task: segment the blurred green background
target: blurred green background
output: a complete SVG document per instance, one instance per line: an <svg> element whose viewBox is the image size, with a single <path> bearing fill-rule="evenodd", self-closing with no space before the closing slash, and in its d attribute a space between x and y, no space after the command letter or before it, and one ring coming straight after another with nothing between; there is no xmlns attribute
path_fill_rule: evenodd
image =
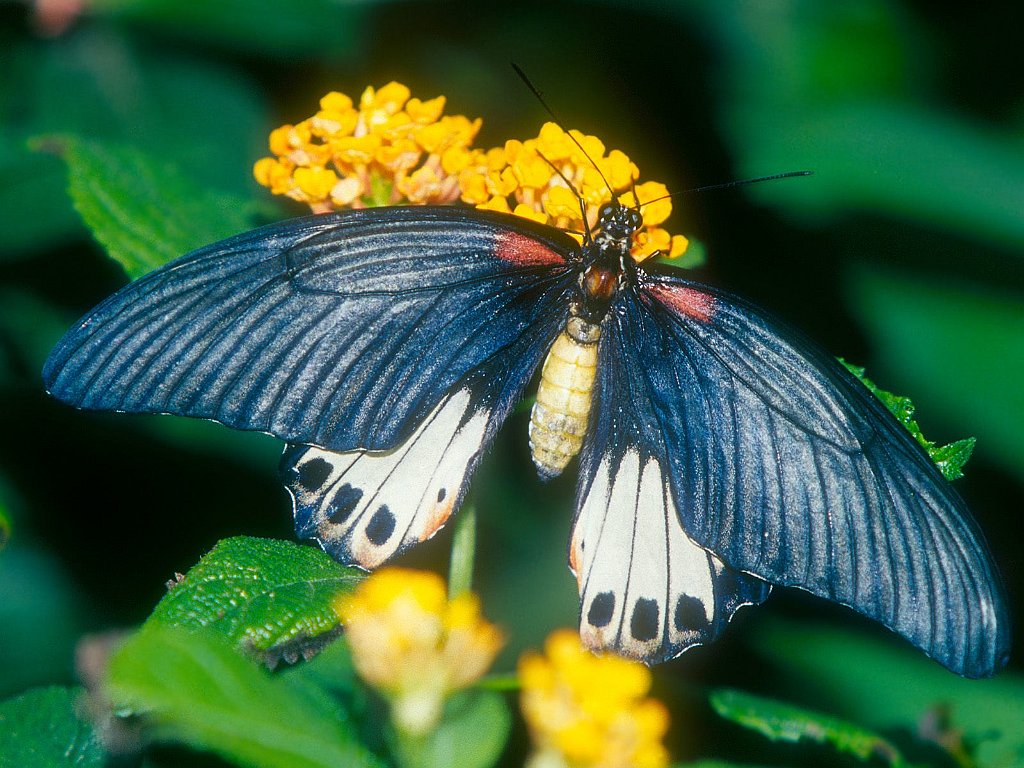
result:
<svg viewBox="0 0 1024 768"><path fill-rule="evenodd" d="M93 239L70 201L66 163L29 140L59 134L144 153L163 169L155 180L124 172L127 185L173 179L166 218L181 217L183 188L213 206L227 232L305 211L299 205L272 200L250 177L271 128L308 116L327 90L357 93L397 78L422 98L447 94L450 112L485 118L478 147L533 136L547 116L508 66L514 60L530 74L564 122L630 154L647 178L677 190L775 172L812 169L814 176L678 198L671 229L703 242L708 260L698 277L746 296L806 331L836 355L865 366L879 386L913 397L925 435L940 442L974 434L979 444L958 485L988 537L1016 608L1024 594L1024 385L1024 68L1020 59L1020 3L942 5L915 1L784 2L424 3L312 0L185 2L178 0L92 0L76 15L73 5L0 5L0 530L9 529L9 542L0 555L0 695L33 685L74 681L73 648L81 634L139 623L176 571L184 572L221 537L242 534L292 538L289 501L276 479L277 440L179 419L78 413L45 397L38 376L49 347L78 316L127 280ZM959 681L885 631L846 611L795 593L778 594L763 608L741 613L722 641L657 670L659 691L676 709L675 754L815 764L814 750L760 754L761 743L714 721L696 694L702 685L723 683L826 709L905 737L936 701L951 704L954 724L976 739L979 766L1024 765L1024 688L1018 670L985 684ZM504 665L555 628L576 622L575 584L565 564L575 473L543 486L531 468L523 412L511 418L475 482L480 524L479 582L488 615L505 625L511 638ZM451 534L443 532L406 562L444 569ZM200 222L178 235L197 247L210 239ZM919 759L953 765L937 749Z"/></svg>

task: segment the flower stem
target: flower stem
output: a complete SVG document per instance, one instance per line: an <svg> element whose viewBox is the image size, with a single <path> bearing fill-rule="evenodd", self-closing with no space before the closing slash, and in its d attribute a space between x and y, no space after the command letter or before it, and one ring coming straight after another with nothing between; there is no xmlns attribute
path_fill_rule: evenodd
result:
<svg viewBox="0 0 1024 768"><path fill-rule="evenodd" d="M475 553L476 525L476 514L475 505L469 500L461 509L456 519L452 545L449 572L449 599L453 599L459 595L469 591L471 587Z"/></svg>
<svg viewBox="0 0 1024 768"><path fill-rule="evenodd" d="M493 674L485 676L477 683L477 687L481 689L501 692L510 691L519 691L523 686L517 674L507 673L509 674Z"/></svg>

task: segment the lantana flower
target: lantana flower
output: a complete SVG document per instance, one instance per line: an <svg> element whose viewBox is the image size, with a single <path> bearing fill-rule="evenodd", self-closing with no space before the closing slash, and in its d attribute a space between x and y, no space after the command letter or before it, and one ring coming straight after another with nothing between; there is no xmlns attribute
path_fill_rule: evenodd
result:
<svg viewBox="0 0 1024 768"><path fill-rule="evenodd" d="M518 671L521 684L521 705L535 748L527 768L664 768L670 759L662 741L668 727L668 712L662 703L647 696L651 683L651 672L642 664L612 655L595 655L583 647L576 632L560 629L547 638L544 654L528 653L521 658Z"/></svg>
<svg viewBox="0 0 1024 768"><path fill-rule="evenodd" d="M689 241L660 227L673 210L666 186L658 182L637 183L640 171L622 151L607 149L599 139L574 130L567 132L553 122L544 124L536 138L506 141L503 146L486 150L471 146L483 122L460 115L444 115L445 96L419 101L403 84L392 82L378 89L367 87L357 103L343 93L330 92L321 99L319 112L294 125L283 125L271 133L269 143L272 156L257 160L253 171L258 182L276 193L307 204L315 212L396 204L447 204L461 201L483 209L505 211L566 230L578 237L595 225L600 205L615 198L628 207L639 205L645 225L635 234L632 255L638 262L657 254L673 259L685 253ZM588 219L584 222L578 194L584 199Z"/></svg>
<svg viewBox="0 0 1024 768"><path fill-rule="evenodd" d="M272 156L259 159L254 166L255 179L275 193L309 204L314 212L402 203L441 204L455 202L459 196L457 177L445 168L471 144L483 121L443 115L446 98L442 96L426 101L411 97L408 87L393 81L378 89L367 87L357 104L345 94L331 91L320 100L320 111L295 125L285 124L270 133L269 146Z"/></svg>
<svg viewBox="0 0 1024 768"><path fill-rule="evenodd" d="M428 733L438 722L447 696L474 683L487 671L503 643L501 632L481 617L478 597L468 592L448 600L444 581L434 573L391 567L374 572L352 593L339 599L335 608L343 624L357 672L368 683L380 691L390 703L395 725L406 733L417 735Z"/></svg>
<svg viewBox="0 0 1024 768"><path fill-rule="evenodd" d="M537 137L525 141L509 140L503 147L474 155L475 161L460 172L459 179L463 200L480 208L509 212L580 235L595 226L601 205L616 198L626 207L635 207L639 203L644 225L636 234L631 254L638 262L659 252L672 259L685 253L688 241L680 235L671 235L659 226L671 214L672 206L666 186L658 182L635 183L640 174L635 164L620 150L605 153L605 145L596 137L573 130L566 132L554 122L543 124ZM582 196L588 214L585 223L576 190Z"/></svg>

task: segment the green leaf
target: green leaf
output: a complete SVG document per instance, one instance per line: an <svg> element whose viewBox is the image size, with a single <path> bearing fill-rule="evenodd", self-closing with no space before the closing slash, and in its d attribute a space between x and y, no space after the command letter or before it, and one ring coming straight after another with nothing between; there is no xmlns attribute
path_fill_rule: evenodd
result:
<svg viewBox="0 0 1024 768"><path fill-rule="evenodd" d="M0 125L0 209L5 213L0 219L0 238L4 244L0 251L0 262L33 248L54 244L71 239L82 232L81 222L71 206L65 202L66 174L57 159L30 152L26 145L26 138L22 133Z"/></svg>
<svg viewBox="0 0 1024 768"><path fill-rule="evenodd" d="M470 690L455 695L446 702L441 722L435 730L420 739L391 733L392 750L396 755L398 764L404 768L488 768L496 763L504 750L511 724L509 709L502 695L492 691Z"/></svg>
<svg viewBox="0 0 1024 768"><path fill-rule="evenodd" d="M472 501L463 503L455 522L449 563L448 592L449 600L471 591L476 548L476 508Z"/></svg>
<svg viewBox="0 0 1024 768"><path fill-rule="evenodd" d="M920 69L920 35L911 35L893 4L879 0L821 4L813 1L732 4L700 0L673 7L717 42L714 48L722 53L717 121L741 176L755 176L769 170L814 169L814 178L747 188L749 194L764 202L783 207L793 218L816 219L846 214L853 210L903 216L943 230L1013 246L1024 244L1024 218L1020 214L1020 191L1024 186L1024 159L1018 134L962 117L958 104L948 111L911 103L907 95L929 88L910 80Z"/></svg>
<svg viewBox="0 0 1024 768"><path fill-rule="evenodd" d="M683 254L676 258L660 257L656 258L657 263L673 266L683 269L695 269L704 266L707 261L707 248L702 241L690 237L687 249Z"/></svg>
<svg viewBox="0 0 1024 768"><path fill-rule="evenodd" d="M335 768L339 766L377 766L380 762L356 741L352 723L338 717L338 706L331 696L308 687L296 688L286 676L273 676L232 649L224 637L210 629L188 630L157 625L145 627L125 644L111 660L106 691L119 714L143 715L147 734L158 741L172 741L214 752L241 765L256 768Z"/></svg>
<svg viewBox="0 0 1024 768"><path fill-rule="evenodd" d="M743 764L719 760L710 759L708 760L702 760L694 762L674 764L673 768L769 768L766 766L755 765L743 763Z"/></svg>
<svg viewBox="0 0 1024 768"><path fill-rule="evenodd" d="M154 269L191 250L247 229L251 224L251 208L246 199L200 186L174 165L160 160L136 148L72 137L41 140L38 146L55 149L66 160L69 173L69 191L75 207L96 238L133 279Z"/></svg>
<svg viewBox="0 0 1024 768"><path fill-rule="evenodd" d="M57 768L64 766L79 768L104 765L104 756L98 739L91 725L76 715L76 703L83 694L82 690L60 687L49 687L31 690L17 697L0 702L0 764L19 768Z"/></svg>
<svg viewBox="0 0 1024 768"><path fill-rule="evenodd" d="M98 140L128 143L178 164L203 185L214 185L241 194L258 188L251 176L252 161L266 152L267 127L271 119L260 88L241 71L131 37L112 25L94 24L80 27L75 33L53 41L23 41L13 52L8 114L24 135L71 134Z"/></svg>
<svg viewBox="0 0 1024 768"><path fill-rule="evenodd" d="M986 768L1010 768L1024 764L1024 676L1006 671L989 680L966 680L947 671L906 644L892 638L806 623L794 624L763 620L750 639L763 663L793 690L799 690L803 698L878 731L917 731L919 722L940 705L949 709L952 726L963 730L965 741L973 747L977 764Z"/></svg>
<svg viewBox="0 0 1024 768"><path fill-rule="evenodd" d="M10 513L4 500L0 497L0 552L6 547L11 537L12 531L12 523Z"/></svg>
<svg viewBox="0 0 1024 768"><path fill-rule="evenodd" d="M376 171L372 171L370 175L370 192L362 198L368 207L376 207L389 205L392 201L393 187L393 181L385 177Z"/></svg>
<svg viewBox="0 0 1024 768"><path fill-rule="evenodd" d="M876 353L878 369L916 395L915 399L929 413L946 413L953 428L968 429L978 437L987 457L1024 478L1024 386L1024 304L1018 294L965 285L960 281L931 279L862 263L853 271L848 282L851 301Z"/></svg>
<svg viewBox="0 0 1024 768"><path fill-rule="evenodd" d="M822 5L815 0L793 0L787 4L758 3L731 5L709 0L697 0L670 7L692 22L702 21L707 33L718 34L734 82L730 84L751 98L775 96L780 102L801 101L811 104L829 103L843 97L900 97L908 92L907 72L913 61L904 13L885 0L855 0L845 3Z"/></svg>
<svg viewBox="0 0 1024 768"><path fill-rule="evenodd" d="M963 476L963 467L972 455L976 442L976 438L972 437L958 440L944 446L935 446L933 442L925 448L947 480L954 480Z"/></svg>
<svg viewBox="0 0 1024 768"><path fill-rule="evenodd" d="M962 468L971 457L976 441L973 437L958 440L944 446L940 446L925 438L917 422L914 418L915 406L909 397L896 395L880 388L865 375L865 369L839 358L840 362L864 384L893 414L925 450L947 480L953 481L963 476Z"/></svg>
<svg viewBox="0 0 1024 768"><path fill-rule="evenodd" d="M33 293L15 288L0 288L0 352L0 385L29 389L34 393L39 390L40 381L39 373L50 350L74 319Z"/></svg>
<svg viewBox="0 0 1024 768"><path fill-rule="evenodd" d="M0 206L0 240L3 254L45 247L81 236L85 232L66 195L66 175L57 159L28 151L28 138L52 134L73 134L100 141L127 142L141 150L179 165L200 187L213 186L249 198L257 188L251 177L252 162L266 151L266 126L272 124L260 90L240 72L194 57L184 57L161 46L135 44L131 38L106 24L89 24L56 40L11 39L5 50L4 77L0 79Z"/></svg>
<svg viewBox="0 0 1024 768"><path fill-rule="evenodd" d="M263 0L256 4L248 0L219 0L215 2L179 2L175 0L98 0L89 8L93 12L141 22L165 34L169 32L184 37L190 42L198 39L250 51L260 56L275 55L286 57L336 55L346 53L357 55L360 43L365 40L364 29L370 3L340 3L329 0Z"/></svg>
<svg viewBox="0 0 1024 768"><path fill-rule="evenodd" d="M359 680L346 638L342 635L332 642L312 659L280 671L295 691L312 691L313 697L327 695L336 707L338 718L349 718L361 722L366 719L369 698L367 694L367 689ZM377 738L380 738L378 727Z"/></svg>
<svg viewBox="0 0 1024 768"><path fill-rule="evenodd" d="M422 765L428 768L487 768L495 764L503 752L511 726L511 716L503 695L490 691L474 690L455 696L447 703L441 724L428 738L424 748Z"/></svg>
<svg viewBox="0 0 1024 768"><path fill-rule="evenodd" d="M57 560L47 552L26 546L23 537L19 536L0 555L0 695L9 695L28 687L72 679L74 646L84 631L83 608L90 603L80 592L78 586Z"/></svg>
<svg viewBox="0 0 1024 768"><path fill-rule="evenodd" d="M984 238L996 244L1014 246L1024 245L1024 219L1019 214L1020 189L1024 186L1024 155L1020 152L1017 139L939 112L901 104L867 102L816 109L771 110L767 114L754 106L744 114L733 113L733 146L740 158L740 173L766 168L812 168L816 173L811 179L750 190L760 201L784 207L793 218L829 217L857 210L905 217L948 232Z"/></svg>
<svg viewBox="0 0 1024 768"><path fill-rule="evenodd" d="M319 549L279 540L238 537L221 541L178 582L173 584L147 620L147 626L210 627L248 650L288 654L323 643L340 624L331 603L340 595L352 590L365 577L362 572L342 566Z"/></svg>
<svg viewBox="0 0 1024 768"><path fill-rule="evenodd" d="M710 693L710 703L717 714L747 728L757 731L770 740L795 743L804 740L833 746L838 752L850 754L864 761L878 756L895 768L905 768L908 764L892 744L877 734L834 717L729 689L720 689Z"/></svg>

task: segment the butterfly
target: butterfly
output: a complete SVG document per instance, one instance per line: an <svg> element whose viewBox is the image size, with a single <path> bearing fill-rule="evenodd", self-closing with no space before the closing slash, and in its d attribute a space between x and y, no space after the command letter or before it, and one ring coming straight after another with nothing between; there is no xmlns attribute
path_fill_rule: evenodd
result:
<svg viewBox="0 0 1024 768"><path fill-rule="evenodd" d="M971 677L992 675L1008 659L1009 627L1003 587L980 531L960 498L915 440L878 399L831 355L745 300L687 278L672 266L632 260L628 246L642 222L638 211L612 201L580 243L565 232L512 215L454 207L386 207L318 215L274 224L196 250L124 287L82 318L54 348L44 368L44 384L54 397L83 409L173 414L214 420L238 429L264 431L287 442L280 472L292 495L297 534L315 540L339 561L371 569L435 534L464 500L473 472L539 368L541 373L529 426L531 452L541 477L554 477L578 455L579 479L568 559L580 593L580 633L586 644L654 664L715 639L740 606L763 602L774 585L795 587L854 609L892 629L955 673Z"/></svg>

